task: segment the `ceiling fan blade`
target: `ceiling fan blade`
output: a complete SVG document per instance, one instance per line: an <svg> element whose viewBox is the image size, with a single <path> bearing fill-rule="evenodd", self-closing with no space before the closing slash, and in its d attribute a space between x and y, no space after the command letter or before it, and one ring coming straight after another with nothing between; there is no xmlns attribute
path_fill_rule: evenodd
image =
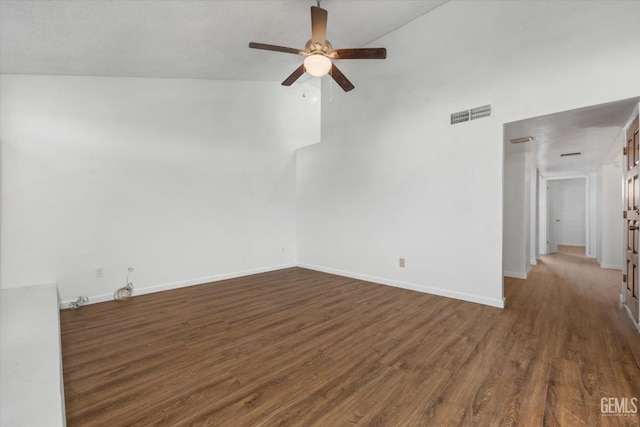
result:
<svg viewBox="0 0 640 427"><path fill-rule="evenodd" d="M315 6L311 6L312 39L312 45L316 44L325 45L326 39L326 34L328 14L327 10Z"/></svg>
<svg viewBox="0 0 640 427"><path fill-rule="evenodd" d="M349 49L335 49L328 55L335 59L386 59L386 48L351 48Z"/></svg>
<svg viewBox="0 0 640 427"><path fill-rule="evenodd" d="M302 65L295 70L292 74L285 79L282 83L283 86L290 86L300 77L305 73L305 68L303 63Z"/></svg>
<svg viewBox="0 0 640 427"><path fill-rule="evenodd" d="M288 53L295 54L302 54L302 51L299 49L292 48L273 45L260 43L250 42L249 45L250 48L257 49L273 51Z"/></svg>
<svg viewBox="0 0 640 427"><path fill-rule="evenodd" d="M354 86L338 68L333 63L330 73L332 77L345 92L349 92L350 90L354 89Z"/></svg>

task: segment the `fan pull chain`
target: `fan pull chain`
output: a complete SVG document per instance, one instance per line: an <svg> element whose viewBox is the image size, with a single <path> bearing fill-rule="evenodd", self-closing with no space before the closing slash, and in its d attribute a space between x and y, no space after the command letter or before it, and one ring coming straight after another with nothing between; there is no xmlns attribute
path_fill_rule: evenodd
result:
<svg viewBox="0 0 640 427"><path fill-rule="evenodd" d="M330 98L329 102L332 103L333 101L333 85L334 81L333 76L333 66L330 70L330 77L331 75L330 84Z"/></svg>

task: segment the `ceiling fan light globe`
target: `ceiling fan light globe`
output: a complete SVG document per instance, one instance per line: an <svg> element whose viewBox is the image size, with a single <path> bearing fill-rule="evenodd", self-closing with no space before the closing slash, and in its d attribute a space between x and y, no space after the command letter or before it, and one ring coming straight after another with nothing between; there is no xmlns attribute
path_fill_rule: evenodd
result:
<svg viewBox="0 0 640 427"><path fill-rule="evenodd" d="M319 54L315 54L309 56L305 58L304 62L305 70L311 75L316 77L320 77L328 74L332 66L332 61L327 57L323 55Z"/></svg>

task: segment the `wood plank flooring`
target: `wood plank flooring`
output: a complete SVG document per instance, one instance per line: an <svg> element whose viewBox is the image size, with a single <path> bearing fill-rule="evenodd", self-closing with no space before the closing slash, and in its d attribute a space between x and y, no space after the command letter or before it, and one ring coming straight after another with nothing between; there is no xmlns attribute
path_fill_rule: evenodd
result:
<svg viewBox="0 0 640 427"><path fill-rule="evenodd" d="M562 245L558 245L558 253L569 255L576 257L585 257L585 254L586 250L585 246L580 246Z"/></svg>
<svg viewBox="0 0 640 427"><path fill-rule="evenodd" d="M129 301L97 304L61 313L63 357L68 426L351 426L540 425L639 426L639 415L607 416L600 413L602 397L640 397L640 338L619 302L621 272L599 269L593 260L562 254L547 256L534 268L529 280L507 279L505 285L508 307L504 310L296 268L137 297Z"/></svg>

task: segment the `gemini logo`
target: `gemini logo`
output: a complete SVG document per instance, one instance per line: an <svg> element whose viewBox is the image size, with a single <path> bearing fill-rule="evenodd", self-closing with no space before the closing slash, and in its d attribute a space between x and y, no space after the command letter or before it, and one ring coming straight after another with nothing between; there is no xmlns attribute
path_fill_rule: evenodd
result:
<svg viewBox="0 0 640 427"><path fill-rule="evenodd" d="M605 397L601 399L601 414L609 416L628 416L638 414L638 397L631 397L633 398L625 397L621 398L613 397Z"/></svg>

